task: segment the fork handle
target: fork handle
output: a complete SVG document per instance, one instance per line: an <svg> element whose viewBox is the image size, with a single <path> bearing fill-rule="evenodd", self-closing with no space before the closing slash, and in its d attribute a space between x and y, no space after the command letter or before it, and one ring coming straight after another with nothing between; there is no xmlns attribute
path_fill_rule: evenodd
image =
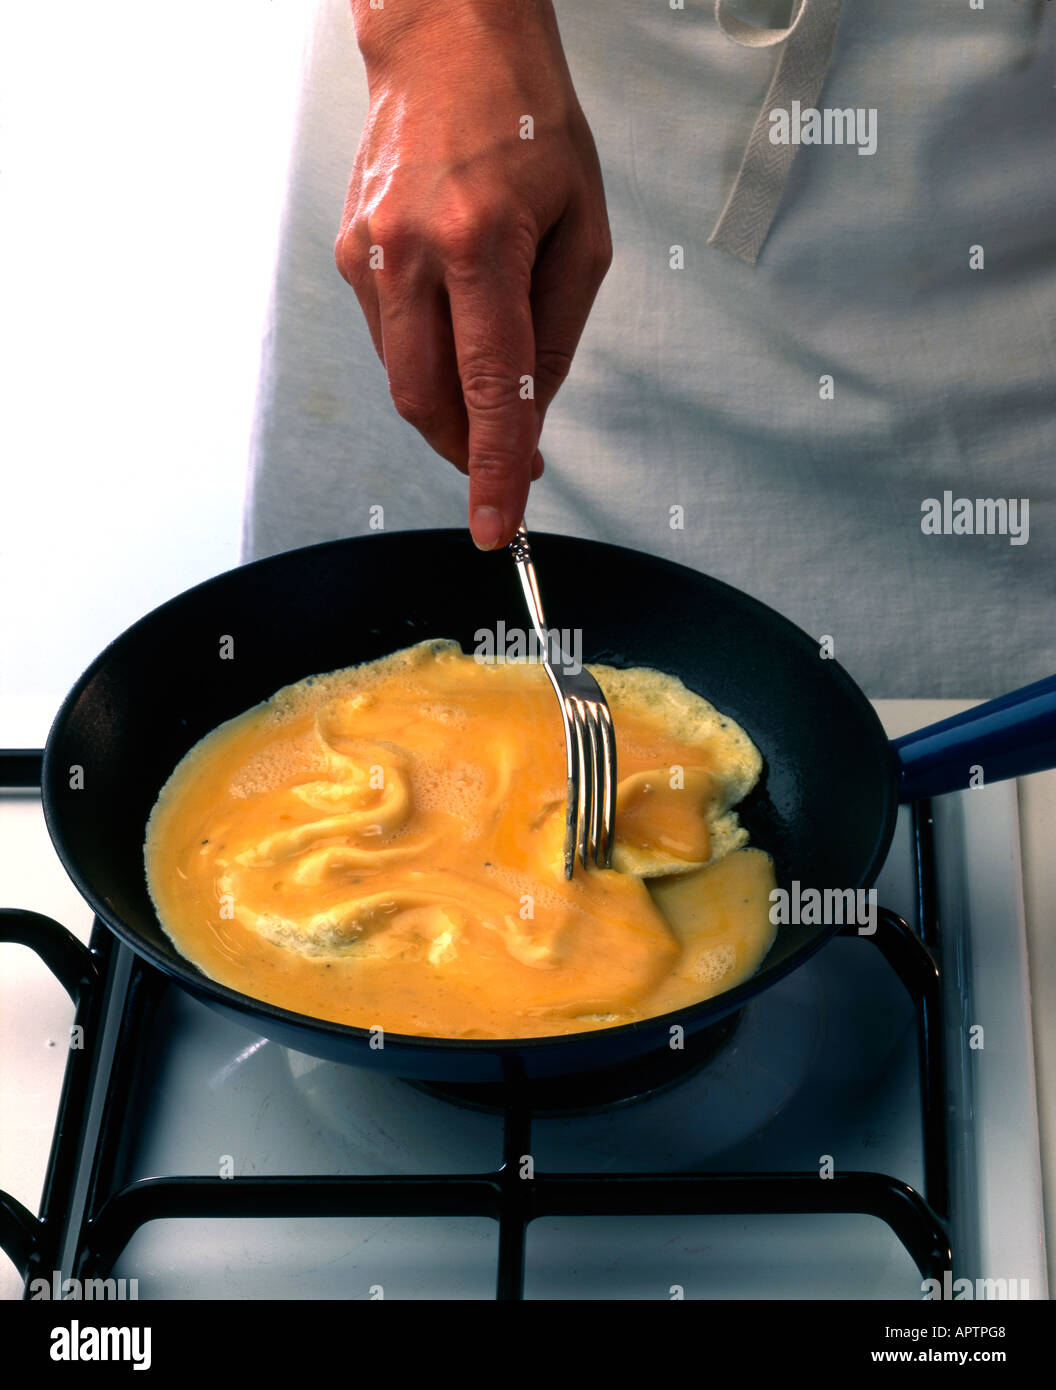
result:
<svg viewBox="0 0 1056 1390"><path fill-rule="evenodd" d="M540 645L544 670L557 698L562 720L565 741L567 798L564 849L564 877L571 880L575 861L578 792L576 738L568 701L551 659L550 641L526 528L523 519L509 544L508 549L516 565L530 618Z"/></svg>
<svg viewBox="0 0 1056 1390"><path fill-rule="evenodd" d="M516 565L529 614L544 657L550 658L549 634L544 615L538 583L531 557L531 548L523 519L508 547Z"/></svg>

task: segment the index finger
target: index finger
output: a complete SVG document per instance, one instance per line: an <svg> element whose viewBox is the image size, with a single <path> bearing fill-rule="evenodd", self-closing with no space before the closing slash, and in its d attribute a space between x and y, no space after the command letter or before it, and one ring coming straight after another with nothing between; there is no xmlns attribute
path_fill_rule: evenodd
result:
<svg viewBox="0 0 1056 1390"><path fill-rule="evenodd" d="M537 448L539 428L534 399L535 344L530 301L530 270L526 276L513 268L489 268L467 275L448 276L447 285L458 369L468 420L469 519L474 542L482 549L494 549L509 542L523 517Z"/></svg>

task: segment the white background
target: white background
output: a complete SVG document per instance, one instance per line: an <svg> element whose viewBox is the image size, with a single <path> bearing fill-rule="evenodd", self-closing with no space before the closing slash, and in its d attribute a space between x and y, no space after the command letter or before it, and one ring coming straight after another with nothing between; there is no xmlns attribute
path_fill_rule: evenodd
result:
<svg viewBox="0 0 1056 1390"><path fill-rule="evenodd" d="M166 598L237 563L251 411L279 222L302 50L313 0L6 0L0 8L0 746L43 746L42 698L52 714L79 673L114 636Z"/></svg>

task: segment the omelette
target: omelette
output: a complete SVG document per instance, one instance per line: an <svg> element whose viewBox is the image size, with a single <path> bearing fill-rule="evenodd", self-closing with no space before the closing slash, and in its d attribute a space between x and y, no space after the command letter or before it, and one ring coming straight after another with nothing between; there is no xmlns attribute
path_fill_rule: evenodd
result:
<svg viewBox="0 0 1056 1390"><path fill-rule="evenodd" d="M560 710L541 664L479 660L448 641L432 640L364 665L306 678L213 730L186 754L162 788L147 824L144 855L147 885L160 923L180 953L216 982L301 1014L387 1032L442 1038L519 1038L589 1031L665 1014L730 988L754 973L773 941L769 896L776 883L770 857L752 846L735 808L761 776L762 759L745 731L674 677L655 670L590 666L613 712L619 773L612 868L562 873L567 781Z"/></svg>

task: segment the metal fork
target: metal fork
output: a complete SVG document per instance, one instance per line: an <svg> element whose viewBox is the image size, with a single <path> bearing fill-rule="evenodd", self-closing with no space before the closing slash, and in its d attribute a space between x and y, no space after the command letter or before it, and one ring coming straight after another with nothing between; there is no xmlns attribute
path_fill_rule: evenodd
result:
<svg viewBox="0 0 1056 1390"><path fill-rule="evenodd" d="M565 879L572 879L576 854L585 868L590 860L600 867L609 868L612 856L617 776L615 739L611 712L595 678L564 651L557 632L551 634L546 625L526 528L523 520L508 547L517 567L529 614L540 646L544 669L557 695L563 719L566 747L567 803L564 863Z"/></svg>

